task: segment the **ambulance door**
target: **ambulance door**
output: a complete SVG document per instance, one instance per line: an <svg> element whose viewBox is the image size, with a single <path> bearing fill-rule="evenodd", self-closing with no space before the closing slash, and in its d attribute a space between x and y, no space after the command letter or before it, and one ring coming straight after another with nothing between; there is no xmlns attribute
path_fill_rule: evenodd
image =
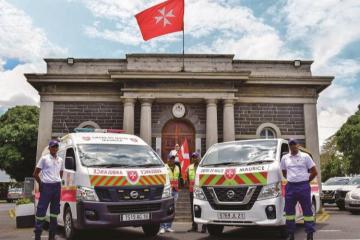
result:
<svg viewBox="0 0 360 240"><path fill-rule="evenodd" d="M76 217L76 213L74 212L76 208L75 203L76 205L76 185L74 181L75 177L76 169L76 161L74 149L72 146L66 149L66 154L64 160L64 169L62 181L61 194L61 204L60 213L58 219L59 224L63 226L63 218L66 206L67 207L71 207L72 212Z"/></svg>

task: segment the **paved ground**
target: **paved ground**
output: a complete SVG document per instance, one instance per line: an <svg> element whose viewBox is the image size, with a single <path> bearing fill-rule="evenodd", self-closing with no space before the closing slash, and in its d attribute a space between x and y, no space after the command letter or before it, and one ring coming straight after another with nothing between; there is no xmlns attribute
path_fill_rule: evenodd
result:
<svg viewBox="0 0 360 240"><path fill-rule="evenodd" d="M325 209L325 213L318 217L319 222L317 225L318 232L316 234L316 239L327 240L335 239L340 240L360 240L360 215L353 215L345 211L339 211L336 207L328 206ZM223 237L219 238L214 238L210 237L206 234L196 233L187 233L186 229L190 228L190 224L178 223L174 225L175 233L168 233L157 237L156 239L163 240L204 240L219 239L230 240L247 239L251 240L256 239L280 239L277 231L273 229L255 228L226 228ZM9 209L14 208L13 204L0 203L0 239L11 239L16 240L33 239L32 229L16 229L15 224L15 220L9 216ZM79 239L94 240L102 239L100 240L130 239L145 239L140 228L128 228L123 229L100 231L92 231L85 234ZM303 226L299 223L296 238L299 239L305 239L305 235L303 232ZM47 240L46 233L44 233L43 239ZM64 239L61 235L58 240Z"/></svg>

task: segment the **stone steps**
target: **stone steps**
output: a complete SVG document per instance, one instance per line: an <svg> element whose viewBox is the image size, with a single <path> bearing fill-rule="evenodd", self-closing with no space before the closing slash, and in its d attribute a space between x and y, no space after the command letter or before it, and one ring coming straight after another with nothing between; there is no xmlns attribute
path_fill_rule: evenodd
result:
<svg viewBox="0 0 360 240"><path fill-rule="evenodd" d="M187 189L183 189L179 190L179 196L177 201L176 204L175 221L178 222L191 222L191 209L190 202L189 193Z"/></svg>

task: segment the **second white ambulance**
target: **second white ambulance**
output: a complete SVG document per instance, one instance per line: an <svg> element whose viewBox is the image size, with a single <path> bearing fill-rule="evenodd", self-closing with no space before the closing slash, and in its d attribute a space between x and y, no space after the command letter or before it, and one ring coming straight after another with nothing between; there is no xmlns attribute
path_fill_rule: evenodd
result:
<svg viewBox="0 0 360 240"><path fill-rule="evenodd" d="M266 140L263 139L259 140L253 140L229 142L216 144L209 149L201 161L197 170L194 191L194 208L195 222L202 224L207 224L210 235L218 235L222 233L224 226L281 226L285 225L284 206L285 185L286 183L282 177L280 166L281 157L289 152L289 147L287 141L282 139L276 139ZM319 187L315 182L312 186L312 196L313 212L317 212L320 208ZM297 218L299 221L302 217L301 205L297 205Z"/></svg>

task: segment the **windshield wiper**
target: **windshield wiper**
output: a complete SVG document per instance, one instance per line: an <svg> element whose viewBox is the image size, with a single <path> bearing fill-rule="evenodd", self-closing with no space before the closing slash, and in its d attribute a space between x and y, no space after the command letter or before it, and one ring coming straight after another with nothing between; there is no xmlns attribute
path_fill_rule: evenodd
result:
<svg viewBox="0 0 360 240"><path fill-rule="evenodd" d="M218 163L210 164L202 165L202 167L215 166L223 166L236 165L240 165L243 163L235 162L224 162L222 163Z"/></svg>
<svg viewBox="0 0 360 240"><path fill-rule="evenodd" d="M262 160L252 161L246 162L246 165L252 165L256 164L267 163L274 162L274 160L268 160L270 159L266 160Z"/></svg>
<svg viewBox="0 0 360 240"><path fill-rule="evenodd" d="M102 167L106 168L121 167L133 167L132 165L124 164L95 164L93 165L89 165L86 167Z"/></svg>

